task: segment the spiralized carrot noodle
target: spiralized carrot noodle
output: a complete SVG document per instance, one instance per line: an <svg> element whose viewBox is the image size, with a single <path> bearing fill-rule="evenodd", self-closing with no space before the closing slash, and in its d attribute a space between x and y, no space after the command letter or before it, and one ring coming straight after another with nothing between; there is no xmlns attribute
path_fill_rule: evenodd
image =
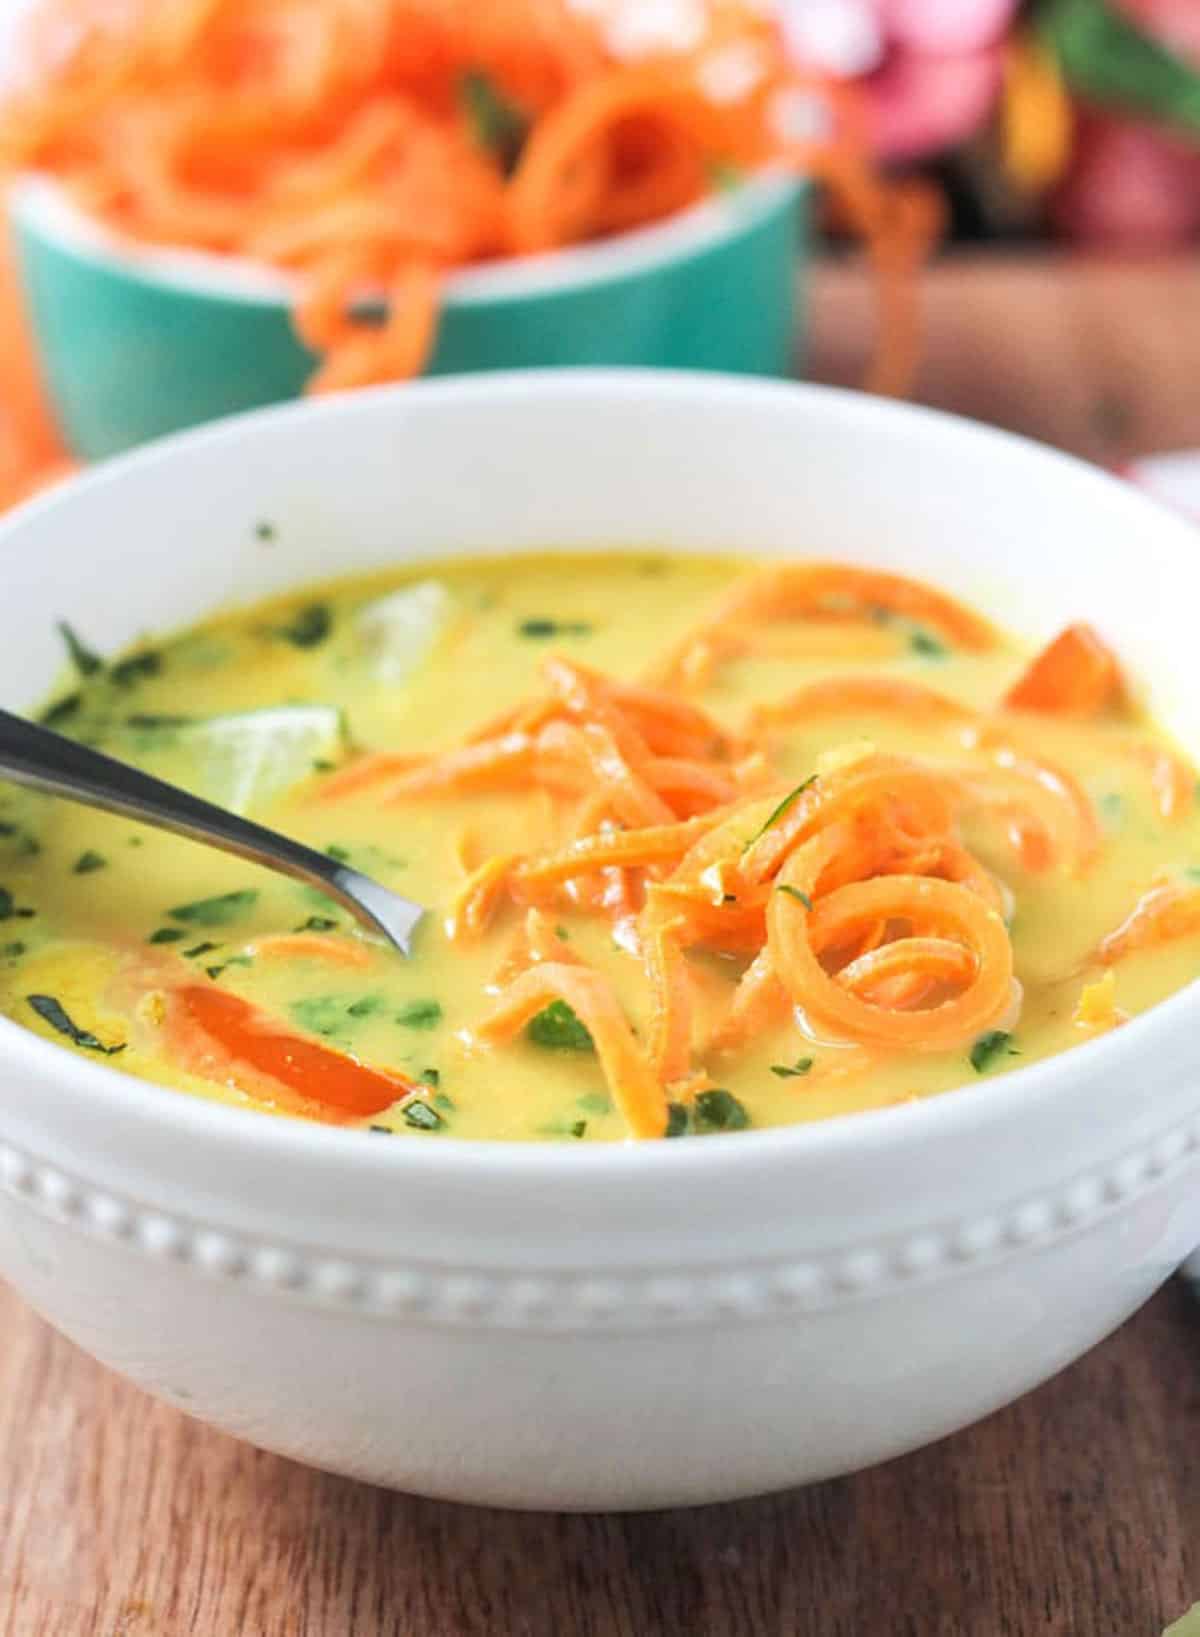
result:
<svg viewBox="0 0 1200 1637"><path fill-rule="evenodd" d="M590 1033L612 1095L632 1135L639 1137L661 1137L667 1125L667 1095L649 1060L637 1042L610 983L602 975L582 966L548 962L530 968L507 987L497 1008L474 1029L475 1038L482 1044L499 1044L514 1037L540 1010L557 998L566 1001Z"/></svg>
<svg viewBox="0 0 1200 1637"><path fill-rule="evenodd" d="M344 967L365 968L371 964L371 952L365 945L352 939L327 933L296 933L268 936L257 939L249 951L256 957L285 961L300 959L311 960Z"/></svg>
<svg viewBox="0 0 1200 1637"><path fill-rule="evenodd" d="M507 888L509 874L518 855L498 854L487 859L468 875L453 899L446 917L447 935L453 940L482 933L494 917Z"/></svg>
<svg viewBox="0 0 1200 1637"><path fill-rule="evenodd" d="M975 802L1010 819L1016 847L1026 868L1037 870L1064 864L1078 874L1084 871L1096 856L1101 840L1100 825L1093 805L1075 777L1059 765L1006 747L1002 730L981 735L982 744L996 743L990 767L976 769L964 776L968 804Z"/></svg>
<svg viewBox="0 0 1200 1637"><path fill-rule="evenodd" d="M895 652L901 645L899 634L880 626L893 615L912 620L952 645L972 652L986 652L996 645L996 631L986 620L949 596L918 581L887 572L831 563L812 562L766 567L745 578L723 595L697 626L647 672L647 683L662 688L705 685L720 660L756 653L779 654L779 638L794 644L797 655L812 653L819 630L811 622L823 620L850 624L851 629L833 638L836 646L855 659L870 651Z"/></svg>
<svg viewBox="0 0 1200 1637"><path fill-rule="evenodd" d="M1166 880L1157 884L1143 895L1124 922L1102 940L1096 955L1103 965L1111 965L1133 953L1200 932L1200 884Z"/></svg>
<svg viewBox="0 0 1200 1637"><path fill-rule="evenodd" d="M782 698L756 708L751 714L751 730L783 723L808 721L815 717L843 714L884 714L957 726L975 720L976 714L968 707L924 685L893 676L850 675L820 679Z"/></svg>
<svg viewBox="0 0 1200 1637"><path fill-rule="evenodd" d="M775 893L768 911L769 940L777 973L792 999L812 1025L853 1041L918 1051L949 1050L968 1043L997 1024L1012 1007L1013 953L1002 917L968 887L931 878L896 875L849 883L819 899L810 912L789 894ZM862 981L862 967L853 962L838 972L827 972L821 956L852 945L864 930L880 922L905 924L911 929L887 974L905 968L935 977L954 992L926 1008L893 1008L862 998L852 990ZM812 896L843 839L834 828L798 848L781 871L780 883ZM959 943L965 956L956 967L945 959L944 944Z"/></svg>
<svg viewBox="0 0 1200 1637"><path fill-rule="evenodd" d="M59 0L39 0L24 33L16 84L0 111L0 166L57 173L83 208L129 239L247 257L282 268L299 280L295 328L319 359L310 390L335 391L417 374L434 351L442 281L453 268L590 241L668 217L704 198L722 173L788 168L826 184L839 221L866 244L878 289L879 325L868 384L882 393L906 391L915 367L918 335L915 272L941 227L941 198L925 184L887 184L874 172L854 91L801 74L790 64L780 31L751 0L710 0L699 6L702 36L674 55L654 48L629 61L589 9L566 0ZM793 104L808 130L823 107L830 134L817 143L788 129ZM731 55L752 67L731 87L726 69Z"/></svg>

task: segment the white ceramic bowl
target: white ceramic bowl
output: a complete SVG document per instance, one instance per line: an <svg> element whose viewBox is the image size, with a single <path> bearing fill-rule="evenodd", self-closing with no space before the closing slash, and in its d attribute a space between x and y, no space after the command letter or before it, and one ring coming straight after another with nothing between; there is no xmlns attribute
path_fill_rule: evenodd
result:
<svg viewBox="0 0 1200 1637"><path fill-rule="evenodd" d="M0 1021L0 1267L46 1317L94 1355L168 1401L245 1439L316 1465L426 1494L518 1507L619 1508L720 1500L844 1472L948 1433L1011 1399L1079 1355L1129 1314L1200 1240L1200 1033L1194 987L1119 1031L1045 1063L927 1102L804 1128L633 1148L388 1142L213 1106L143 1084ZM56 664L55 617L78 617L104 646L320 575L472 550L615 543L841 557L909 570L975 599L1037 639L1071 616L1092 619L1118 644L1162 712L1197 747L1199 554L1192 530L1119 482L1027 443L934 414L818 389L657 374L558 372L453 380L269 412L153 447L28 507L0 529L5 576L0 698L21 707L47 683ZM254 538L262 517L278 525L272 545Z"/></svg>

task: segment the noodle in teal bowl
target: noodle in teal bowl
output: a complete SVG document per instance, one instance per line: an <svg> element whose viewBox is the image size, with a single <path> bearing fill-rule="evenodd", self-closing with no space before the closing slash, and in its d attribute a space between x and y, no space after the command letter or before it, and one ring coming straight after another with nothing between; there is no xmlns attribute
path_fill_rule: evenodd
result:
<svg viewBox="0 0 1200 1637"><path fill-rule="evenodd" d="M143 246L119 237L75 206L57 181L30 174L12 188L9 207L31 319L47 384L64 436L76 456L98 459L186 427L299 396L317 361L294 333L290 313L297 283L271 267L220 255ZM455 271L445 279L436 345L426 373L436 375L531 367L637 365L780 376L794 367L800 342L797 280L803 280L807 187L791 176L768 172L714 195L660 223L591 244Z"/></svg>

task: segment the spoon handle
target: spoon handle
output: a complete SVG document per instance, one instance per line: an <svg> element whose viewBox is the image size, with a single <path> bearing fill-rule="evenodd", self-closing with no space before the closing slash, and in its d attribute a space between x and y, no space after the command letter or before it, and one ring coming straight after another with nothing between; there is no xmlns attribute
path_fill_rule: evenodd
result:
<svg viewBox="0 0 1200 1637"><path fill-rule="evenodd" d="M364 925L382 933L407 954L412 933L424 910L390 891L323 854L106 755L0 709L0 778L160 828L213 846L316 886L345 905Z"/></svg>

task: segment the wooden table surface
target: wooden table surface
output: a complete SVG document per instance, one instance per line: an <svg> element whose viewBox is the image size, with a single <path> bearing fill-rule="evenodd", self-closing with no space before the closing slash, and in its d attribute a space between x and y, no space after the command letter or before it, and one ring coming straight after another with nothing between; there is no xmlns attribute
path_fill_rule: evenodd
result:
<svg viewBox="0 0 1200 1637"><path fill-rule="evenodd" d="M698 1511L600 1518L502 1514L405 1498L306 1470L199 1427L92 1364L0 1287L0 1633L5 1637L646 1637L968 1637L1154 1637L1200 1593L1200 1304L1176 1281L1108 1342L1036 1393L967 1432L881 1469L782 1496ZM927 279L929 339L917 396L1104 460L1200 442L1200 261L1137 266L981 258L942 266ZM856 270L829 266L816 278L814 371L822 380L854 380L868 295Z"/></svg>

